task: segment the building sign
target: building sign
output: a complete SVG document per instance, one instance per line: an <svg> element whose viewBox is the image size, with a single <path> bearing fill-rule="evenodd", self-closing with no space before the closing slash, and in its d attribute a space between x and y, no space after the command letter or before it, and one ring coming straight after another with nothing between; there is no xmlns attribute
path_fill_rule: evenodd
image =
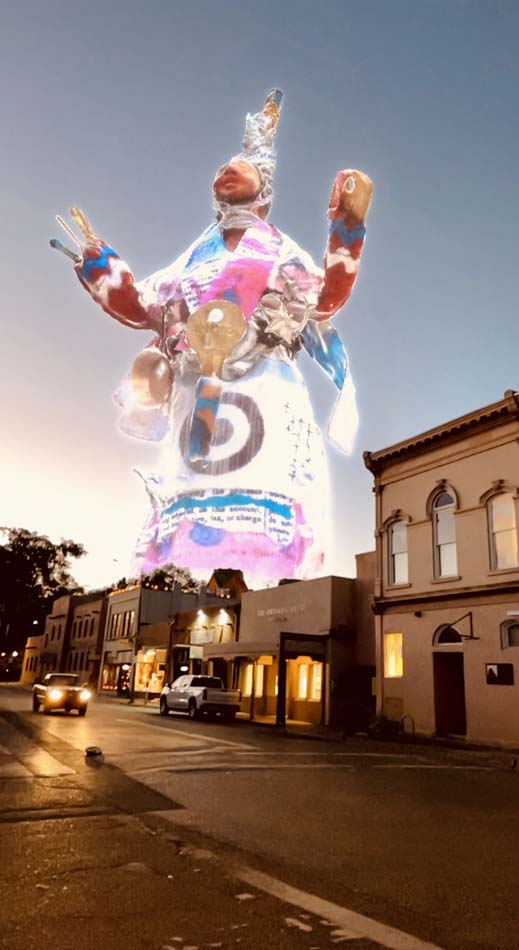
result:
<svg viewBox="0 0 519 950"><path fill-rule="evenodd" d="M281 607L259 608L256 612L257 617L261 619L264 618L270 621L272 621L278 618L283 618L289 615L294 615L302 613L306 610L306 603L300 603L295 605L289 605Z"/></svg>
<svg viewBox="0 0 519 950"><path fill-rule="evenodd" d="M213 632L212 628L207 629L203 628L196 629L191 629L190 635L190 639L193 644L198 644L213 643Z"/></svg>
<svg viewBox="0 0 519 950"><path fill-rule="evenodd" d="M486 664L486 679L487 685L514 685L514 668L512 663L496 663L494 664Z"/></svg>

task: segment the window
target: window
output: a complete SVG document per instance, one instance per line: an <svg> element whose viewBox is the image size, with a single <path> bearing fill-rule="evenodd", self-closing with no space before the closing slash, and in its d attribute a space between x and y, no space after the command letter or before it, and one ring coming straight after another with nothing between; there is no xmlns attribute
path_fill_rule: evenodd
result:
<svg viewBox="0 0 519 950"><path fill-rule="evenodd" d="M311 689L310 694L310 701L320 701L322 693L322 665L319 661L318 663L312 663Z"/></svg>
<svg viewBox="0 0 519 950"><path fill-rule="evenodd" d="M263 697L264 687L264 666L257 663L255 671L255 696L259 697Z"/></svg>
<svg viewBox="0 0 519 950"><path fill-rule="evenodd" d="M456 628L449 625L443 625L436 630L433 639L433 645L439 645L457 643L463 643L462 638Z"/></svg>
<svg viewBox="0 0 519 950"><path fill-rule="evenodd" d="M403 676L403 634L395 632L384 633L384 676L387 678L397 678Z"/></svg>
<svg viewBox="0 0 519 950"><path fill-rule="evenodd" d="M244 670L243 689L243 694L246 698L252 695L252 687L253 667L253 663L247 663Z"/></svg>
<svg viewBox="0 0 519 950"><path fill-rule="evenodd" d="M519 619L517 620L506 621L501 624L501 643L503 650L512 647L519 647Z"/></svg>
<svg viewBox="0 0 519 950"><path fill-rule="evenodd" d="M407 524L403 521L396 521L391 524L389 528L389 583L393 585L408 584L408 556L407 533Z"/></svg>
<svg viewBox="0 0 519 950"><path fill-rule="evenodd" d="M457 558L455 528L455 503L453 497L448 492L441 492L435 499L433 507L433 524L435 555L435 573L437 577L451 577L457 575Z"/></svg>
<svg viewBox="0 0 519 950"><path fill-rule="evenodd" d="M297 699L302 700L307 700L309 677L309 663L298 664L297 671Z"/></svg>
<svg viewBox="0 0 519 950"><path fill-rule="evenodd" d="M504 492L492 496L489 500L488 505L490 538L491 566L493 570L501 570L518 567L518 543L515 504L513 494Z"/></svg>

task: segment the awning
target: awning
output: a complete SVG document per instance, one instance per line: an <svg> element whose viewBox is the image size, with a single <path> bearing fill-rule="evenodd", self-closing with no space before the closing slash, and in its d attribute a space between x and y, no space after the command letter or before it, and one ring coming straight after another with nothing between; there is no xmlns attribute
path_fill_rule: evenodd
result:
<svg viewBox="0 0 519 950"><path fill-rule="evenodd" d="M278 657L280 648L278 635L272 642L258 641L238 641L219 644L207 644L203 646L203 660L216 659L234 660L240 658L248 658L253 659L263 655ZM322 650L325 640L330 636L330 630L299 634L285 634L285 642L289 647L289 653L292 654L294 649L300 646L296 638L302 636L300 653L305 654L311 652L311 648L314 644ZM291 636L295 637L294 641L290 641Z"/></svg>

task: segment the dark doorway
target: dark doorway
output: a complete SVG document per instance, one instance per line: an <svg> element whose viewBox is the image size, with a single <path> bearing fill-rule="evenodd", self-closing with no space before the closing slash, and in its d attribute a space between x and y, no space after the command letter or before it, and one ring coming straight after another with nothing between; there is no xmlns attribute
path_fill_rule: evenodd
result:
<svg viewBox="0 0 519 950"><path fill-rule="evenodd" d="M213 660L213 676L218 677L222 680L224 688L228 688L228 666L227 661L221 658L217 658Z"/></svg>
<svg viewBox="0 0 519 950"><path fill-rule="evenodd" d="M436 729L437 736L457 735L466 736L466 717L464 671L464 658L462 652L434 652L433 657L434 689Z"/></svg>

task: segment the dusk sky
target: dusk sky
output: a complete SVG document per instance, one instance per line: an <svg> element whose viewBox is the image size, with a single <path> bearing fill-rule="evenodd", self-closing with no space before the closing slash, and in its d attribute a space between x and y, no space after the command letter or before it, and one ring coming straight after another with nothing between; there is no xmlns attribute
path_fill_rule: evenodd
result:
<svg viewBox="0 0 519 950"><path fill-rule="evenodd" d="M277 138L278 160L272 221L321 262L326 238L326 206L336 170L358 167L375 181L360 275L351 299L336 320L347 347L357 390L361 424L353 457L342 456L327 443L334 502L334 541L327 572L352 576L355 553L373 549L374 510L371 479L361 456L501 398L506 389L519 387L518 238L519 206L519 5L515 2L335 2L224 0L104 0L4 0L0 4L1 147L0 153L2 321L0 523L84 542L89 554L72 566L76 579L87 586L110 584L127 572L132 548L146 514L147 500L134 466L153 471L157 448L121 435L113 393L152 334L126 329L105 315L80 287L69 261L49 249L49 237L64 238L53 217L76 203L86 212L98 234L112 244L140 278L171 262L211 222L211 183L217 166L240 149L246 111L258 111L269 88L279 85L286 93ZM323 429L335 399L332 384L308 359L299 358Z"/></svg>

